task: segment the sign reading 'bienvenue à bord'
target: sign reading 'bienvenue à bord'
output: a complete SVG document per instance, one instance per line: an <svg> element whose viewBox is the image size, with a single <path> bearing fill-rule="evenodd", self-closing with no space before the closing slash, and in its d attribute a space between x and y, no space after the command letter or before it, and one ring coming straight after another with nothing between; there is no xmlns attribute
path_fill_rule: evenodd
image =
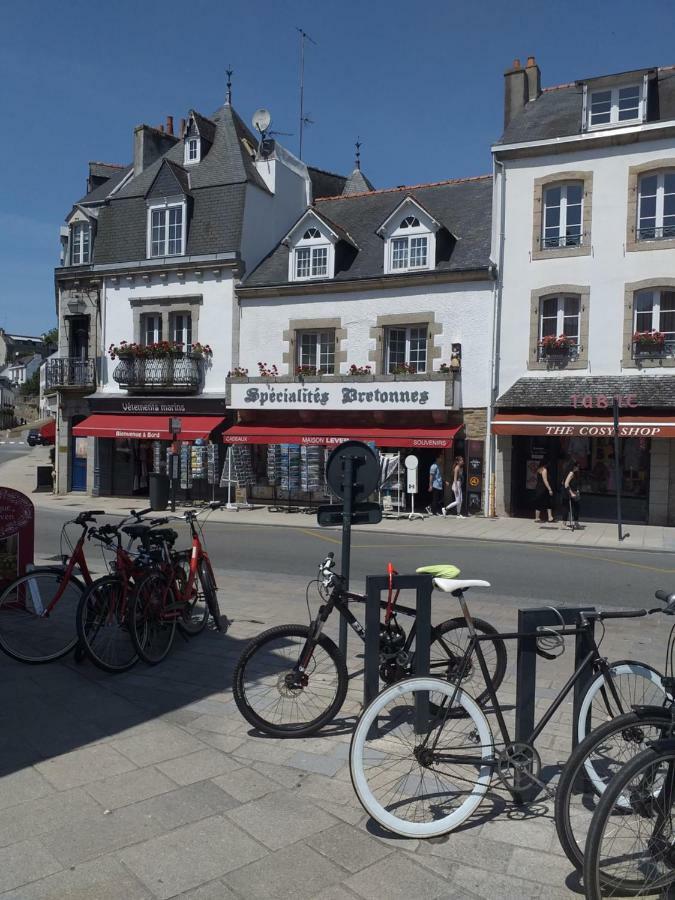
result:
<svg viewBox="0 0 675 900"><path fill-rule="evenodd" d="M316 409L395 410L444 409L452 404L446 402L446 380L436 381L403 382L321 383L232 383L230 406L236 409Z"/></svg>

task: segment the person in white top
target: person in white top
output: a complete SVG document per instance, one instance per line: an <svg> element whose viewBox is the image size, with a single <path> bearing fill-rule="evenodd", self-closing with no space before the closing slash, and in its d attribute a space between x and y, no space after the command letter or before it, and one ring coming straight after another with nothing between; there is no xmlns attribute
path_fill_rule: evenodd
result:
<svg viewBox="0 0 675 900"><path fill-rule="evenodd" d="M456 456L453 464L452 475L452 490L455 500L443 508L442 512L445 517L451 509L456 508L456 514L457 518L464 518L461 512L463 496L462 493L462 485L464 466L464 458L461 456Z"/></svg>

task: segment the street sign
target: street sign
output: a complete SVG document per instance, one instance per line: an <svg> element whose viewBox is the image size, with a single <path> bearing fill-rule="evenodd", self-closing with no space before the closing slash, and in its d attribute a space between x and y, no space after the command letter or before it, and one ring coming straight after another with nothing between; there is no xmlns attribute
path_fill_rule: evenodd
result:
<svg viewBox="0 0 675 900"><path fill-rule="evenodd" d="M351 514L350 525L370 524L378 524L382 519L382 508L378 503L370 502L356 504ZM343 524L343 513L344 509L342 504L327 504L319 507L317 511L317 521L320 526L333 526Z"/></svg>
<svg viewBox="0 0 675 900"><path fill-rule="evenodd" d="M378 460L375 454L367 444L357 441L347 441L334 449L329 456L326 467L326 480L332 491L338 499L345 500L349 492L353 504L364 500L377 489L380 476L380 469Z"/></svg>

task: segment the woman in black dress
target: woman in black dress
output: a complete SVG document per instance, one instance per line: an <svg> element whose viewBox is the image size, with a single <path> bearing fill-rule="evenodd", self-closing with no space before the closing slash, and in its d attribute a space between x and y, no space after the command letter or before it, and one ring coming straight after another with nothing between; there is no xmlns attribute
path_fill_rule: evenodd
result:
<svg viewBox="0 0 675 900"><path fill-rule="evenodd" d="M548 465L546 460L542 460L539 464L536 475L535 500L535 522L541 522L541 511L546 510L549 523L554 521L552 509L553 503L553 491L549 481L548 472Z"/></svg>

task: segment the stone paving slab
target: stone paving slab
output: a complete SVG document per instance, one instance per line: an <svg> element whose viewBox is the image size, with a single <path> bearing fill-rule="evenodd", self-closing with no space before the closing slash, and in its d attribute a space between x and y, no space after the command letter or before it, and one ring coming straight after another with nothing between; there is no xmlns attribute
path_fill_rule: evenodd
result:
<svg viewBox="0 0 675 900"><path fill-rule="evenodd" d="M350 731L361 704L362 679L354 677L338 720L321 735L285 741L255 735L233 705L230 685L234 662L245 641L266 626L305 618L304 581L259 575L253 591L246 575L224 572L234 624L226 636L210 630L187 644L179 641L166 664L150 669L139 665L128 674L114 677L69 660L41 668L25 667L0 655L0 692L5 688L0 739L0 900L216 900L289 897L327 900L457 898L569 898L578 896L578 881L556 841L550 800L516 808L496 781L472 819L457 832L433 841L408 840L387 834L367 817L354 796L347 767ZM662 667L666 636L662 620L653 619L611 623L602 649L610 656L636 655ZM539 744L546 773L553 773L571 747L571 702L565 702ZM543 712L553 691L568 677L574 654L570 651L558 660L539 664L537 711ZM501 627L513 628L518 599L496 596L471 601L475 613ZM515 699L515 649L509 646L510 659L502 697L507 704ZM349 650L353 670L363 664L355 655L362 648L354 641ZM335 638L338 623L330 621L326 631ZM275 590L274 614L269 613L271 587Z"/></svg>

